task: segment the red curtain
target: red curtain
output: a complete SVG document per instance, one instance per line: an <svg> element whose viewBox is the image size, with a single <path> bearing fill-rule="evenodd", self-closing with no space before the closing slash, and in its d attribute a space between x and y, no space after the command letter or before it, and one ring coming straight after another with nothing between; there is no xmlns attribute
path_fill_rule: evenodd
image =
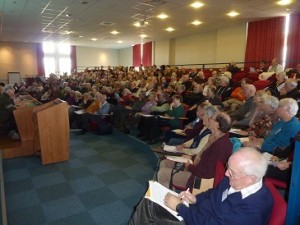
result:
<svg viewBox="0 0 300 225"><path fill-rule="evenodd" d="M77 63L76 46L73 46L72 44L71 48L71 52L70 56L71 60L71 72L73 72L76 68L77 70Z"/></svg>
<svg viewBox="0 0 300 225"><path fill-rule="evenodd" d="M135 67L139 67L141 63L141 45L139 44L135 45L133 47L133 66Z"/></svg>
<svg viewBox="0 0 300 225"><path fill-rule="evenodd" d="M38 75L43 76L45 75L44 64L43 60L44 60L43 46L42 43L38 43L37 46L37 67Z"/></svg>
<svg viewBox="0 0 300 225"><path fill-rule="evenodd" d="M152 66L152 42L148 42L144 44L143 45L143 51L142 64L145 66Z"/></svg>
<svg viewBox="0 0 300 225"><path fill-rule="evenodd" d="M298 63L300 63L300 14L295 14L290 16L290 22L288 38L287 43L287 48L286 67L289 68L295 68Z"/></svg>
<svg viewBox="0 0 300 225"><path fill-rule="evenodd" d="M250 22L248 25L248 29L247 44L246 49L245 62L258 62L262 60L270 61L274 58L282 59L282 48L284 41L284 29L285 17L279 17L275 18L256 22ZM258 64L248 63L244 66L248 67L251 66L258 66Z"/></svg>

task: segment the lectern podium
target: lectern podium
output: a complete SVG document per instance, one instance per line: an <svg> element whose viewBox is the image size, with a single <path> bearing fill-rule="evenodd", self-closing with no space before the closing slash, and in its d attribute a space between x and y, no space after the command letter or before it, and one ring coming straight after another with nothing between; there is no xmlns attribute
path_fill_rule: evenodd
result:
<svg viewBox="0 0 300 225"><path fill-rule="evenodd" d="M31 108L25 107L20 108L14 111L14 114L21 140L21 142L15 142L10 145L12 146L1 147L3 158L11 158L31 155L40 150L43 165L69 160L69 128L68 107L67 103L58 99L42 105Z"/></svg>

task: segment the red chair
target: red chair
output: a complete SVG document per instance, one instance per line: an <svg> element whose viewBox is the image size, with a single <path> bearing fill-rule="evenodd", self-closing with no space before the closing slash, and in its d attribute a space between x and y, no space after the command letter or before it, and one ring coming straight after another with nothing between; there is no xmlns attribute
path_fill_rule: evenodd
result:
<svg viewBox="0 0 300 225"><path fill-rule="evenodd" d="M284 225L285 223L287 207L287 204L284 199L280 192L275 188L273 184L267 181L264 182L269 189L272 194L274 202L274 203L270 219L268 224L271 225Z"/></svg>
<svg viewBox="0 0 300 225"><path fill-rule="evenodd" d="M257 80L259 81L255 81L253 84L256 88L256 90L261 90L265 88L270 86L271 82L270 80Z"/></svg>
<svg viewBox="0 0 300 225"><path fill-rule="evenodd" d="M264 182L268 182L272 184L276 187L280 189L282 189L287 190L288 186L287 188L287 183L273 178L267 178L267 176L264 180L266 181Z"/></svg>
<svg viewBox="0 0 300 225"><path fill-rule="evenodd" d="M225 170L226 172L224 165L221 161L217 161L215 172L213 187L216 187L220 181L224 178L225 174Z"/></svg>

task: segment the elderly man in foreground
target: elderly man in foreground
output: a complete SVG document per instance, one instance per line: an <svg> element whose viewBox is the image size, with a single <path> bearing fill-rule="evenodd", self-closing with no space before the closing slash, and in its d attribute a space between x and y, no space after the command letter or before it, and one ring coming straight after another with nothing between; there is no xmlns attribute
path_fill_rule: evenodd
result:
<svg viewBox="0 0 300 225"><path fill-rule="evenodd" d="M264 225L268 224L273 205L273 198L267 187L263 185L262 180L267 168L267 163L260 153L254 149L250 148L241 148L238 152L234 153L229 159L228 163L228 167L225 174L227 176L219 183L217 187L199 194L195 196L188 192L181 192L178 197L168 193L165 197L164 203L169 208L177 211L179 216L183 217L183 221L180 221L163 208L155 203L145 198L139 204L129 224L130 225L158 224L161 225L192 225L197 224L206 225L210 224L237 225ZM188 207L182 202L188 202L190 207Z"/></svg>

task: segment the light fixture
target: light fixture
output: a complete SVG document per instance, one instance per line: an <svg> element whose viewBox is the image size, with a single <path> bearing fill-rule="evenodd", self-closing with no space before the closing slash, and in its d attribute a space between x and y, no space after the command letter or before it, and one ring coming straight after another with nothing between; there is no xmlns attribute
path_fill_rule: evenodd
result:
<svg viewBox="0 0 300 225"><path fill-rule="evenodd" d="M279 0L281 1L277 1L276 4L281 5L283 6L288 5L292 3L292 0Z"/></svg>
<svg viewBox="0 0 300 225"><path fill-rule="evenodd" d="M202 22L198 20L194 20L194 21L190 23L194 25L197 26L201 24L202 24Z"/></svg>
<svg viewBox="0 0 300 225"><path fill-rule="evenodd" d="M140 37L142 38L146 38L148 36L145 34L141 34Z"/></svg>
<svg viewBox="0 0 300 225"><path fill-rule="evenodd" d="M195 8L199 8L203 6L204 4L200 2L197 1L189 5L192 7Z"/></svg>
<svg viewBox="0 0 300 225"><path fill-rule="evenodd" d="M169 17L169 16L163 13L162 13L157 16L157 17L161 19L165 19Z"/></svg>
<svg viewBox="0 0 300 225"><path fill-rule="evenodd" d="M77 37L81 38L84 36L81 35Z"/></svg>
<svg viewBox="0 0 300 225"><path fill-rule="evenodd" d="M174 28L170 27L169 27L165 29L166 31L170 32L174 31Z"/></svg>
<svg viewBox="0 0 300 225"><path fill-rule="evenodd" d="M67 12L66 17L71 17L72 15L68 13Z"/></svg>
<svg viewBox="0 0 300 225"><path fill-rule="evenodd" d="M239 15L239 13L235 11L232 11L227 14L227 15L231 17L235 17Z"/></svg>
<svg viewBox="0 0 300 225"><path fill-rule="evenodd" d="M114 35L119 34L119 32L115 30L111 31L110 33Z"/></svg>
<svg viewBox="0 0 300 225"><path fill-rule="evenodd" d="M141 26L140 22L135 22L133 25L137 27L140 27Z"/></svg>
<svg viewBox="0 0 300 225"><path fill-rule="evenodd" d="M93 41L97 41L99 39L95 38L92 38L89 40Z"/></svg>
<svg viewBox="0 0 300 225"><path fill-rule="evenodd" d="M123 43L123 41L122 40L118 40L117 43Z"/></svg>

